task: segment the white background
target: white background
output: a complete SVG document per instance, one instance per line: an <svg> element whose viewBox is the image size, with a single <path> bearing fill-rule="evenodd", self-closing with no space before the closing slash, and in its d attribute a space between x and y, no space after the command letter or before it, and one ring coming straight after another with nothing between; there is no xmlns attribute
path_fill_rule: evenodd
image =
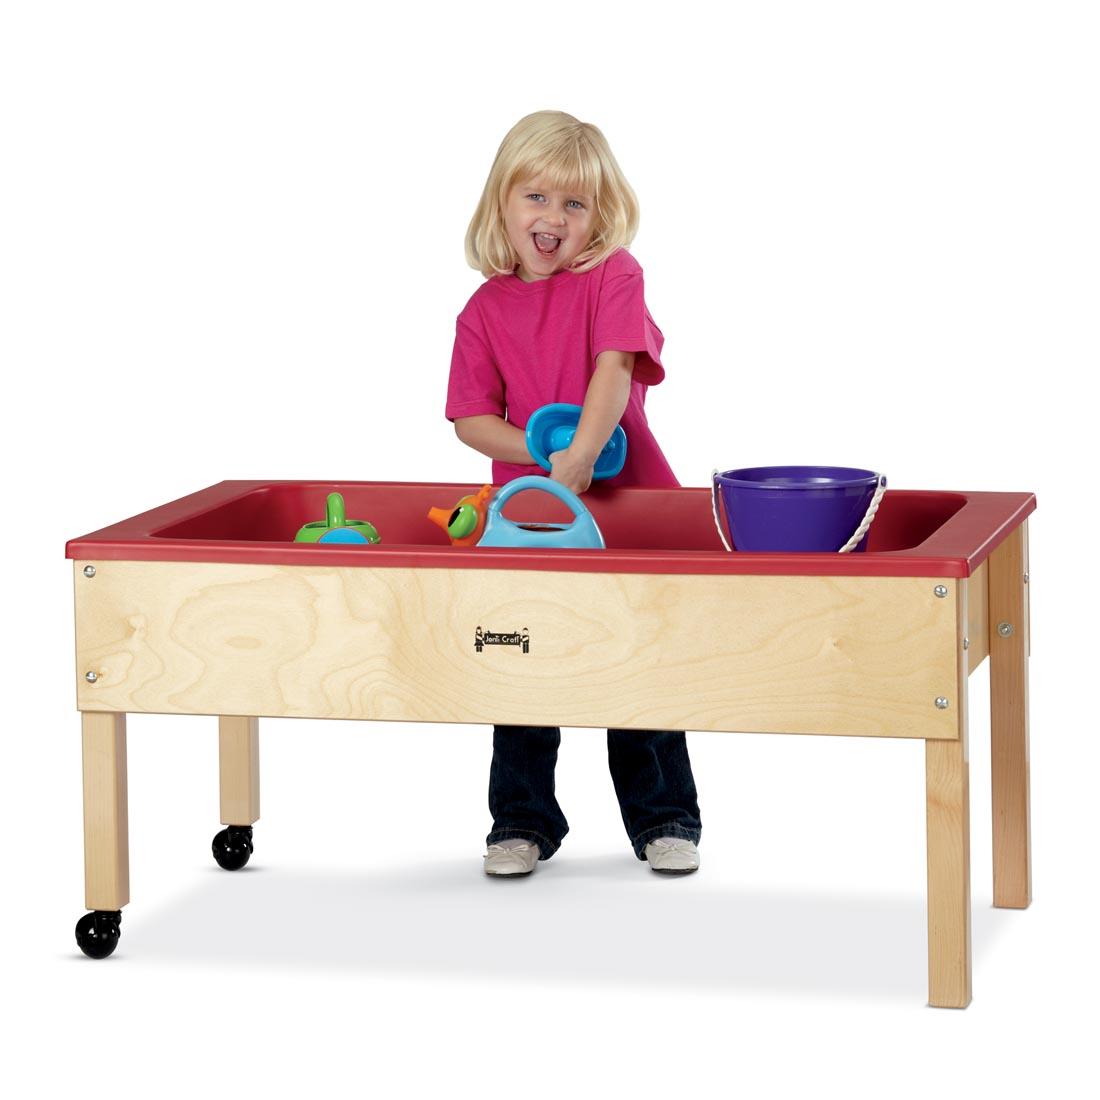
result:
<svg viewBox="0 0 1100 1100"><path fill-rule="evenodd" d="M889 1096L1081 1091L1096 997L1095 469L1093 459L1098 284L1097 31L1093 5L1060 3L634 3L598 4L4 3L0 31L5 647L3 1073L19 1095L332 1095ZM480 280L463 262L462 238L499 141L519 116L552 106L602 127L643 205L634 252L645 269L648 305L665 333L667 378L647 403L656 434L684 484L705 484L711 467L799 462L879 467L897 488L1033 491L1031 716L1035 904L1025 913L991 908L987 664L971 678L974 1004L964 1013L926 1008L923 745L853 738L689 735L705 823L700 874L667 881L633 859L621 829L599 732L566 731L557 784L572 830L559 855L522 883L488 882L480 873L490 739L483 728L272 720L262 723L263 813L249 870L230 877L209 858L218 816L214 720L140 715L129 720L132 897L115 957L95 964L77 953L71 930L83 907L79 722L74 705L71 582L64 541L228 477L482 481L489 462L458 443L442 414L455 316Z"/></svg>

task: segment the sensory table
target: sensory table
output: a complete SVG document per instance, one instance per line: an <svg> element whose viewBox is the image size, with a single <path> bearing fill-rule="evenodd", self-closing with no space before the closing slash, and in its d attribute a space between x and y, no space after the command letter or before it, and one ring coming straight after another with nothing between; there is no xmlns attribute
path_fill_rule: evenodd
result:
<svg viewBox="0 0 1100 1100"><path fill-rule="evenodd" d="M229 870L248 862L259 812L259 717L284 717L918 738L925 742L929 1004L964 1008L971 999L968 676L987 656L990 661L994 905L1025 909L1031 897L1028 725L1029 624L1027 522L1037 503L1031 493L888 490L871 529L864 554L727 552L716 531L708 488L594 488L582 497L605 536L606 550L455 547L426 514L477 490L478 485L382 482L226 481L67 543L74 566L77 706L82 718L86 913L77 926L77 942L90 957L107 957L118 943L122 907L129 903L126 714L140 713L218 716L221 824L213 854ZM297 528L319 516L328 492L343 493L348 516L371 521L382 541L370 546L294 543ZM564 504L528 491L508 503L509 517L529 526L569 520Z"/></svg>

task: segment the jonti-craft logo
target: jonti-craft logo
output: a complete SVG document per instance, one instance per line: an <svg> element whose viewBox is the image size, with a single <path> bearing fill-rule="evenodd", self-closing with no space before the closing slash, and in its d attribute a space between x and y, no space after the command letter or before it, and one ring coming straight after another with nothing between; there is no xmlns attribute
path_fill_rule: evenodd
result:
<svg viewBox="0 0 1100 1100"><path fill-rule="evenodd" d="M484 630L479 625L475 630L475 636L474 643L476 652L481 653L484 646L493 645L516 646L521 647L523 653L529 653L530 637L527 627L523 627L521 631L509 633L495 632Z"/></svg>

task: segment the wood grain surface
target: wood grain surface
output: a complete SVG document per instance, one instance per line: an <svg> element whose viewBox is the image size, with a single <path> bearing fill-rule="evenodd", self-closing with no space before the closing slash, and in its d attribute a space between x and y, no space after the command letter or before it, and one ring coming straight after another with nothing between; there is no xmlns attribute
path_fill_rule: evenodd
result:
<svg viewBox="0 0 1100 1100"><path fill-rule="evenodd" d="M102 561L89 580L75 561L78 705L81 710L302 717L832 734L956 739L955 715L935 707L936 697L957 695L956 670L961 641L955 607L968 581L915 578L637 575L307 567L240 564ZM529 632L529 652L513 645L474 646L476 629L498 633ZM947 599L934 596L936 584L948 586Z"/></svg>

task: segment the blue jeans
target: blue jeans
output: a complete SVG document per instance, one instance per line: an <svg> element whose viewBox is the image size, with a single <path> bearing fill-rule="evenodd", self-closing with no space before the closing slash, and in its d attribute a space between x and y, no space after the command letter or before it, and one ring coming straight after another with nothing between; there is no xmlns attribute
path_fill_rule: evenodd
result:
<svg viewBox="0 0 1100 1100"><path fill-rule="evenodd" d="M643 860L646 843L661 836L672 836L698 842L701 834L700 812L684 732L608 729L607 734L609 766L626 831L637 857ZM490 844L514 837L538 843L541 859L548 859L556 852L569 827L555 796L554 771L561 737L558 727L495 726L489 788L489 807L494 823L485 843Z"/></svg>

